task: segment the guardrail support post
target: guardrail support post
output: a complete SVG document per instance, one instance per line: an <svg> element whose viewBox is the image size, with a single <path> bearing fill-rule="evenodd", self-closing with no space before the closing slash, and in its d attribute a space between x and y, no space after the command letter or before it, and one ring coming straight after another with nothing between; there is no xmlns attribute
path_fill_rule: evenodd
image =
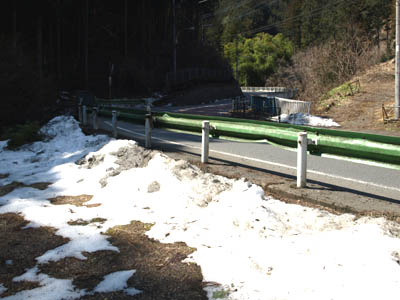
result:
<svg viewBox="0 0 400 300"><path fill-rule="evenodd" d="M113 110L112 113L112 123L113 137L116 138L117 136L117 111Z"/></svg>
<svg viewBox="0 0 400 300"><path fill-rule="evenodd" d="M302 188L306 187L306 182L307 160L307 146L308 142L307 137L307 132L301 132L298 134L297 155L297 186L298 188Z"/></svg>
<svg viewBox="0 0 400 300"><path fill-rule="evenodd" d="M145 148L151 148L151 118L152 118L151 114L146 114L145 119Z"/></svg>
<svg viewBox="0 0 400 300"><path fill-rule="evenodd" d="M209 121L203 121L202 124L202 142L201 159L201 163L208 163L209 149L209 132L210 126Z"/></svg>
<svg viewBox="0 0 400 300"><path fill-rule="evenodd" d="M82 108L82 117L83 121L82 122L85 127L87 124L87 109L86 105L83 105Z"/></svg>
<svg viewBox="0 0 400 300"><path fill-rule="evenodd" d="M93 128L96 132L98 129L98 107L94 107L93 110L92 115L93 119L92 120L93 124Z"/></svg>

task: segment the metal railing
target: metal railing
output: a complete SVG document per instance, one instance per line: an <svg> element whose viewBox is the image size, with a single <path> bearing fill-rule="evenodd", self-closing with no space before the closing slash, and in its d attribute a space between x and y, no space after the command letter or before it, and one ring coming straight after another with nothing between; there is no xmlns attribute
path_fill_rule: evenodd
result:
<svg viewBox="0 0 400 300"><path fill-rule="evenodd" d="M270 96L279 96L283 98L287 98L291 99L295 97L297 94L298 90L296 89L292 89L284 87L241 87L242 92L245 93L264 93L269 95Z"/></svg>
<svg viewBox="0 0 400 300"><path fill-rule="evenodd" d="M311 102L307 101L294 100L277 97L275 97L275 101L276 105L280 110L281 115L282 114L290 114L301 113L305 113L310 114Z"/></svg>

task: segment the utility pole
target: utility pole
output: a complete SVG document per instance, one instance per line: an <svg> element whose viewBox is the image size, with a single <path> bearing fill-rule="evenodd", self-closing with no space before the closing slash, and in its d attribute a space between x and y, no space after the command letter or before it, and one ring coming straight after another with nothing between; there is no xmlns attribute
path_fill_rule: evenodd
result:
<svg viewBox="0 0 400 300"><path fill-rule="evenodd" d="M400 0L396 0L396 45L395 56L396 54L395 61L395 114L395 119L399 120L400 118L400 64L400 19L399 21L400 15Z"/></svg>
<svg viewBox="0 0 400 300"><path fill-rule="evenodd" d="M173 14L173 69L174 85L176 81L176 10L175 0L172 0L173 8L172 10Z"/></svg>

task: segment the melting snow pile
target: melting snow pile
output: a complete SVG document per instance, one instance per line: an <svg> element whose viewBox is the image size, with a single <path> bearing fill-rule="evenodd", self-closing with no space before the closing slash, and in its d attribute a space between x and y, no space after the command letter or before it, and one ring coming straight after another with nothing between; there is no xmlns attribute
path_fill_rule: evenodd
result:
<svg viewBox="0 0 400 300"><path fill-rule="evenodd" d="M200 264L205 282L219 283L205 287L211 300L215 296L230 299L398 299L400 292L400 266L398 260L400 249L399 226L384 219L364 218L358 219L348 214L337 216L324 211L285 203L265 196L261 188L243 180L231 180L203 172L186 162L173 160L160 153L142 151L130 140L110 140L104 136L84 136L73 118L59 117L52 120L43 130L52 137L47 141L36 143L17 152L5 151L6 142L0 143L0 164L11 176L0 180L1 185L17 180L27 184L39 181L54 182L49 188L43 191L30 188L20 188L0 198L0 214L10 212L21 213L29 223L29 227L50 226L57 229L57 234L70 239L67 243L37 258L38 264L70 257L86 260L84 253L102 250L120 251L100 233L116 225L128 224L133 220L156 224L146 234L165 243L182 241L197 249L186 261ZM27 291L22 291L7 299L73 299L98 292L120 290L132 296L140 292L126 283L136 270L125 270L107 275L93 291L80 290L72 285L72 280L60 280L41 273L36 266L13 280L29 280L39 282L40 287ZM92 208L67 205L52 205L47 199L58 196L90 194L95 196L86 204L101 204ZM94 223L87 226L69 226L68 221L78 219L102 218L107 220L100 229ZM119 151L123 155L135 152L139 160L129 161L129 166L123 165L114 154ZM6 289L0 281L0 294Z"/></svg>
<svg viewBox="0 0 400 300"><path fill-rule="evenodd" d="M339 127L340 125L329 118L324 118L304 113L298 113L294 114L282 114L280 117L280 121L284 123L287 123L297 125L303 125L321 127ZM273 120L278 121L278 117L273 117Z"/></svg>

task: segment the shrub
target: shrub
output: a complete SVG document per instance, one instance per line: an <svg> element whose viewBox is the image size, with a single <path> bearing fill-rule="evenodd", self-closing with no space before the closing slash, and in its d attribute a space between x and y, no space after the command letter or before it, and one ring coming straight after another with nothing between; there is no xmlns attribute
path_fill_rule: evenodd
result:
<svg viewBox="0 0 400 300"><path fill-rule="evenodd" d="M274 36L264 33L260 33L252 38L246 38L239 36L238 42L239 80L240 85L245 86L260 86L265 84L266 78L277 71L279 67L289 64L293 51L293 47L290 41L282 36L282 34L278 34ZM224 47L224 52L225 56L230 63L233 70L236 68L236 42L229 42Z"/></svg>
<svg viewBox="0 0 400 300"><path fill-rule="evenodd" d="M39 133L40 127L38 122L34 122L30 123L27 123L23 125L18 125L12 128L10 128L3 134L1 139L4 140L9 139L7 147L10 150L14 150L18 148L23 145L35 142L43 139L42 135Z"/></svg>

